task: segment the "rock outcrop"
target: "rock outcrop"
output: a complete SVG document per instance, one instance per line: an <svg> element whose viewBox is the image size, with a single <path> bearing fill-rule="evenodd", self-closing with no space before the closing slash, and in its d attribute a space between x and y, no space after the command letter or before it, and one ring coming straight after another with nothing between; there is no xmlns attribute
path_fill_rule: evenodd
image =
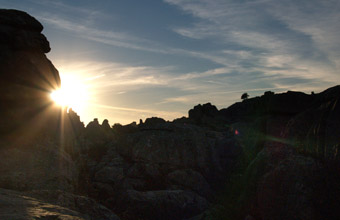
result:
<svg viewBox="0 0 340 220"><path fill-rule="evenodd" d="M296 116L290 120L285 131L285 138L290 140L292 144L297 147L300 152L310 154L326 160L332 160L340 162L339 148L340 148L339 132L340 124L340 86L336 86L328 89L321 93L314 96L315 100L312 107Z"/></svg>
<svg viewBox="0 0 340 220"><path fill-rule="evenodd" d="M79 155L79 145L84 128L77 114L70 109L68 112L53 104L49 94L60 86L60 78L57 70L44 54L50 51L49 43L42 33L43 27L37 20L26 13L21 11L0 9L0 156L0 188L12 189L16 191L1 190L1 196L0 219L120 219L110 211L89 198L73 195L78 191L79 185L78 179L79 173L79 166L75 160ZM53 202L58 200L61 194L66 195L67 203L62 206ZM27 197L26 193L33 191L42 196L39 200L34 197ZM59 189L61 193L51 193ZM48 199L52 202L42 202Z"/></svg>
<svg viewBox="0 0 340 220"><path fill-rule="evenodd" d="M1 157L0 166L0 188L4 188L16 190L30 190L47 189L54 190L58 189L70 192L74 192L77 185L77 179L78 171L75 163L67 153L52 142L47 142L43 145L37 144L30 147L22 148L18 148L7 145L3 146L0 146L0 153Z"/></svg>
<svg viewBox="0 0 340 220"><path fill-rule="evenodd" d="M50 92L54 90L60 86L60 80L58 72L51 62L46 58L45 53L50 51L49 43L41 32L44 28L37 20L26 13L21 11L0 9L0 14L0 111L1 118L0 129L0 134L13 137L14 140L18 136L24 136L35 137L41 134L43 130L49 128L57 126L54 120L56 114L59 114L59 110L52 107L52 103L50 97ZM37 129L29 129L34 126Z"/></svg>
<svg viewBox="0 0 340 220"><path fill-rule="evenodd" d="M293 116L306 110L311 106L316 97L312 95L308 95L301 92L288 91L287 93L277 94L267 94L260 97L257 97L244 100L241 102L236 103L225 109L221 109L219 113L229 121L252 120L257 117L272 115L287 116Z"/></svg>
<svg viewBox="0 0 340 220"><path fill-rule="evenodd" d="M88 193L121 216L125 216L128 219L182 219L192 217L203 212L215 200L214 192L222 188L223 184L238 165L239 157L243 156L241 148L229 132L213 132L195 125L186 125L167 122L159 120L155 123L149 123L147 118L145 123L141 124L137 130L116 136L111 140L116 140L107 143L107 151L99 161L91 157L87 157L85 164L88 175L85 182L89 182Z"/></svg>

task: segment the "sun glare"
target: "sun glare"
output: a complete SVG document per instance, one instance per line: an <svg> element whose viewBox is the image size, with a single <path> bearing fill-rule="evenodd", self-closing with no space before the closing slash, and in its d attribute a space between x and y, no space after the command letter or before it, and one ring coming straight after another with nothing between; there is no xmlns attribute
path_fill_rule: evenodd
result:
<svg viewBox="0 0 340 220"><path fill-rule="evenodd" d="M64 75L61 78L61 87L57 90L53 91L50 95L51 99L55 102L54 103L60 106L68 108L72 108L74 110L79 113L83 111L86 107L86 105L88 101L89 96L88 91L86 84L83 83L82 80L76 78L76 77Z"/></svg>

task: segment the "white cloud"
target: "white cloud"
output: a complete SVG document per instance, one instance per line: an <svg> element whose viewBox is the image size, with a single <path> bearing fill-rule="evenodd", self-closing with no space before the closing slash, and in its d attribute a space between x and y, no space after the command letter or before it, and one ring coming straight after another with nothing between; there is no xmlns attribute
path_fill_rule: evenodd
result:
<svg viewBox="0 0 340 220"><path fill-rule="evenodd" d="M97 62L85 60L79 61L59 60L54 60L55 65L61 74L68 74L81 76L86 81L90 81L91 86L98 92L109 90L117 90L121 91L123 89L125 92L129 90L134 90L137 88L153 85L163 85L167 84L169 72L172 67L163 67L141 66L128 66L113 62Z"/></svg>
<svg viewBox="0 0 340 220"><path fill-rule="evenodd" d="M261 71L266 75L296 76L312 80L330 83L335 80L340 80L340 75L338 71L340 63L340 16L339 11L340 5L338 1L273 1L249 1L245 2L217 0L206 1L202 0L191 1L179 0L165 0L165 2L178 6L182 10L200 19L190 27L177 27L173 29L176 33L189 38L222 42L222 53L218 55L205 54L200 56L223 65L230 71L236 70L250 72ZM198 76L205 76L205 73L199 73ZM234 51L228 48L235 46ZM196 74L186 74L190 77ZM243 48L247 48L246 53Z"/></svg>

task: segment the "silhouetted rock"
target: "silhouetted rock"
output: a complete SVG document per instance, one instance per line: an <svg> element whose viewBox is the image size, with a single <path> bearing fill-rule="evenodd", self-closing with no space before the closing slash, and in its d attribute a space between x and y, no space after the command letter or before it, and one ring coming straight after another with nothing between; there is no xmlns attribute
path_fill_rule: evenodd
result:
<svg viewBox="0 0 340 220"><path fill-rule="evenodd" d="M49 94L60 86L60 80L58 72L50 61L46 58L45 53L50 51L49 43L41 32L43 28L38 21L26 13L21 11L0 9L0 123L0 180L0 187L23 191L34 191L42 200L29 197L25 194L1 189L1 198L0 219L116 219L120 219L107 209L88 198L71 194L79 190L78 177L80 168L70 155L78 157L80 153L78 149L84 130L84 126L79 117L72 109L66 110L53 104ZM65 204L61 205L61 194ZM51 193L57 191L61 193ZM53 202L44 202L48 200Z"/></svg>
<svg viewBox="0 0 340 220"><path fill-rule="evenodd" d="M203 117L214 117L218 114L218 110L217 110L216 106L211 105L211 103L207 103L202 105L200 104L194 107L193 109L189 110L189 119L193 120L197 122L201 122Z"/></svg>
<svg viewBox="0 0 340 220"><path fill-rule="evenodd" d="M190 123L190 119L186 117L182 116L184 117L178 118L173 120L173 123L182 123L183 124Z"/></svg>
<svg viewBox="0 0 340 220"><path fill-rule="evenodd" d="M293 116L294 116L308 109L312 104L316 97L299 92L295 92L289 91L287 93L275 94L266 94L260 97L251 98L234 104L226 109L221 109L219 113L222 116L227 120L231 122L243 120L253 120L259 117L267 115Z"/></svg>
<svg viewBox="0 0 340 220"><path fill-rule="evenodd" d="M173 199L179 202L183 199L193 202L192 206L196 206L203 201L214 200L214 192L223 186L222 182L226 180L237 167L238 161L242 154L242 150L236 140L228 139L223 132L211 132L207 129L191 125L165 122L158 119L159 123L150 125L144 124L141 128L132 133L118 134L117 140L112 142L107 152L98 163L88 163L89 176L94 176L90 180L92 184L91 195L110 207L120 215L129 215L132 219L143 216L147 219L154 219L160 216L164 219L181 219L185 217L191 217L204 211L208 207L204 205L196 211L191 211L189 206L185 209L179 209L180 203L174 204L164 200L167 196L176 195ZM159 202L173 206L175 214L171 214L167 210L161 209L156 213L149 210L157 208ZM134 192L132 198L124 198L132 192ZM153 195L151 200L147 195ZM133 214L131 210L137 210ZM135 201L138 196L139 200Z"/></svg>
<svg viewBox="0 0 340 220"><path fill-rule="evenodd" d="M111 140L113 133L107 122L107 124L104 119L103 125L100 125L97 118L96 118L88 124L85 129L84 134L85 143L82 147L82 151L86 153L90 158L95 160L98 161L104 156L107 151L108 147L108 144Z"/></svg>
<svg viewBox="0 0 340 220"><path fill-rule="evenodd" d="M138 132L138 127L136 123L137 122L133 122L127 125L122 125L118 123L114 124L114 126L112 128L115 133L119 135L123 135L136 132L137 130ZM143 125L145 124L140 124Z"/></svg>
<svg viewBox="0 0 340 220"><path fill-rule="evenodd" d="M112 131L111 130L111 127L108 120L106 118L102 123L102 125L101 125L104 130L108 132Z"/></svg>
<svg viewBox="0 0 340 220"><path fill-rule="evenodd" d="M340 86L336 86L325 91L319 94L315 95L315 100L313 104L313 107L292 118L288 124L285 133L285 138L290 140L291 142L299 151L325 159L330 160L335 160L339 162L339 168L340 166L340 157L338 153L340 145L339 133L340 127L340 107L339 103L340 97Z"/></svg>
<svg viewBox="0 0 340 220"><path fill-rule="evenodd" d="M49 43L41 33L42 29L42 25L27 13L15 10L10 10L0 9L0 102L0 113L1 117L0 130L1 135L11 136L15 139L19 136L35 137L47 132L52 129L56 129L57 125L57 116L60 110L51 105L50 93L60 86L60 80L58 72L50 61L46 57L44 53L50 52ZM36 129L28 129L33 125Z"/></svg>
<svg viewBox="0 0 340 220"><path fill-rule="evenodd" d="M264 96L270 96L274 95L274 92L270 91L266 91L264 94Z"/></svg>
<svg viewBox="0 0 340 220"><path fill-rule="evenodd" d="M43 30L43 26L34 18L26 13L21 11L15 10L0 9L0 13L1 39L1 43L6 45L15 50L40 50L44 53L48 53L50 50L49 43L46 39L44 35L39 33Z"/></svg>
<svg viewBox="0 0 340 220"><path fill-rule="evenodd" d="M58 118L59 122L59 126L55 132L55 141L60 147L62 149L72 156L72 158L74 158L78 157L81 150L78 144L77 144L82 138L85 130L84 125L84 123L80 121L80 117L72 109L66 110L68 109L64 109L61 113L60 117Z"/></svg>
<svg viewBox="0 0 340 220"><path fill-rule="evenodd" d="M151 117L153 118L147 118L143 124L142 124L144 127L151 126L164 123L166 122L164 119L156 117Z"/></svg>
<svg viewBox="0 0 340 220"><path fill-rule="evenodd" d="M68 118L69 122L70 123L64 126L71 129L73 133L76 137L80 135L84 132L84 123L80 121L80 117L79 116L76 112L71 109L69 109L67 113L67 114L64 115ZM69 131L67 131L67 133L71 132L71 130Z"/></svg>
<svg viewBox="0 0 340 220"><path fill-rule="evenodd" d="M104 119L103 124L104 125L100 125L97 118L96 118L88 124L85 129L85 136L87 139L88 140L95 144L96 143L103 143L108 141L111 131L110 125L109 125L107 120L105 121Z"/></svg>

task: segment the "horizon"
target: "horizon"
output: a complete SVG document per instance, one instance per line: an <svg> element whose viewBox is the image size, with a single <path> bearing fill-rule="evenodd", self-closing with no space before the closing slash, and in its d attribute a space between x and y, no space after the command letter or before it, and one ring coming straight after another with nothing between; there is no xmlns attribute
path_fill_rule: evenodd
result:
<svg viewBox="0 0 340 220"><path fill-rule="evenodd" d="M272 91L268 90L263 93L256 96L247 96L246 98L242 98L242 96L247 93L243 93L239 100L237 100L233 103L227 106L223 106L219 108L213 103L209 102L203 103L198 103L188 109L186 115L182 115L176 118L175 118L168 120L164 120L167 122L171 122L177 119L182 119L180 118L184 117L188 118L189 112L192 108L193 110L195 106L201 105L202 106L206 104L211 104L211 105L216 107L218 111L222 110L223 109L227 109L233 105L239 103L243 102L245 100L249 100L259 98L266 95L265 93L268 92L272 92ZM310 93L306 93L302 91L294 90L290 90L279 92L273 92L273 96L274 95L276 95L285 94L290 92L297 93L302 93L306 95L317 95L335 87L339 87L340 85L340 84L335 84L335 85L324 89L318 92L311 91ZM123 124L119 123L119 122L112 124L109 121L110 126L114 126L115 124L119 124L125 126L125 125L129 125L135 123L139 124L139 121L130 121L129 123ZM97 120L101 124L106 120L105 117L102 121L95 117L90 121L87 123L84 122L85 126L86 127L88 123L93 122L91 121ZM158 116L149 116L151 117L146 118L144 119L152 118ZM69 108L76 113L72 108ZM142 121L145 122L145 120ZM163 119L165 118L160 118Z"/></svg>
<svg viewBox="0 0 340 220"><path fill-rule="evenodd" d="M318 93L337 84L340 80L338 69L340 64L340 13L340 3L335 1L322 2L316 1L291 1L284 3L277 1L223 1L215 0L210 2L198 1L167 0L158 2L150 1L143 2L137 1L101 1L101 4L89 1L41 1L35 0L19 1L0 0L1 8L22 10L34 17L44 26L43 33L50 43L51 49L47 56L58 70L62 79L72 77L84 83L91 95L85 108L76 111L86 125L96 117L100 122L107 118L111 125L117 123L126 124L152 117L160 117L170 121L187 115L188 110L198 104L211 103L219 109L228 107L241 99L241 95L246 92L252 97L259 96L269 90L278 93L285 92L289 90Z"/></svg>

